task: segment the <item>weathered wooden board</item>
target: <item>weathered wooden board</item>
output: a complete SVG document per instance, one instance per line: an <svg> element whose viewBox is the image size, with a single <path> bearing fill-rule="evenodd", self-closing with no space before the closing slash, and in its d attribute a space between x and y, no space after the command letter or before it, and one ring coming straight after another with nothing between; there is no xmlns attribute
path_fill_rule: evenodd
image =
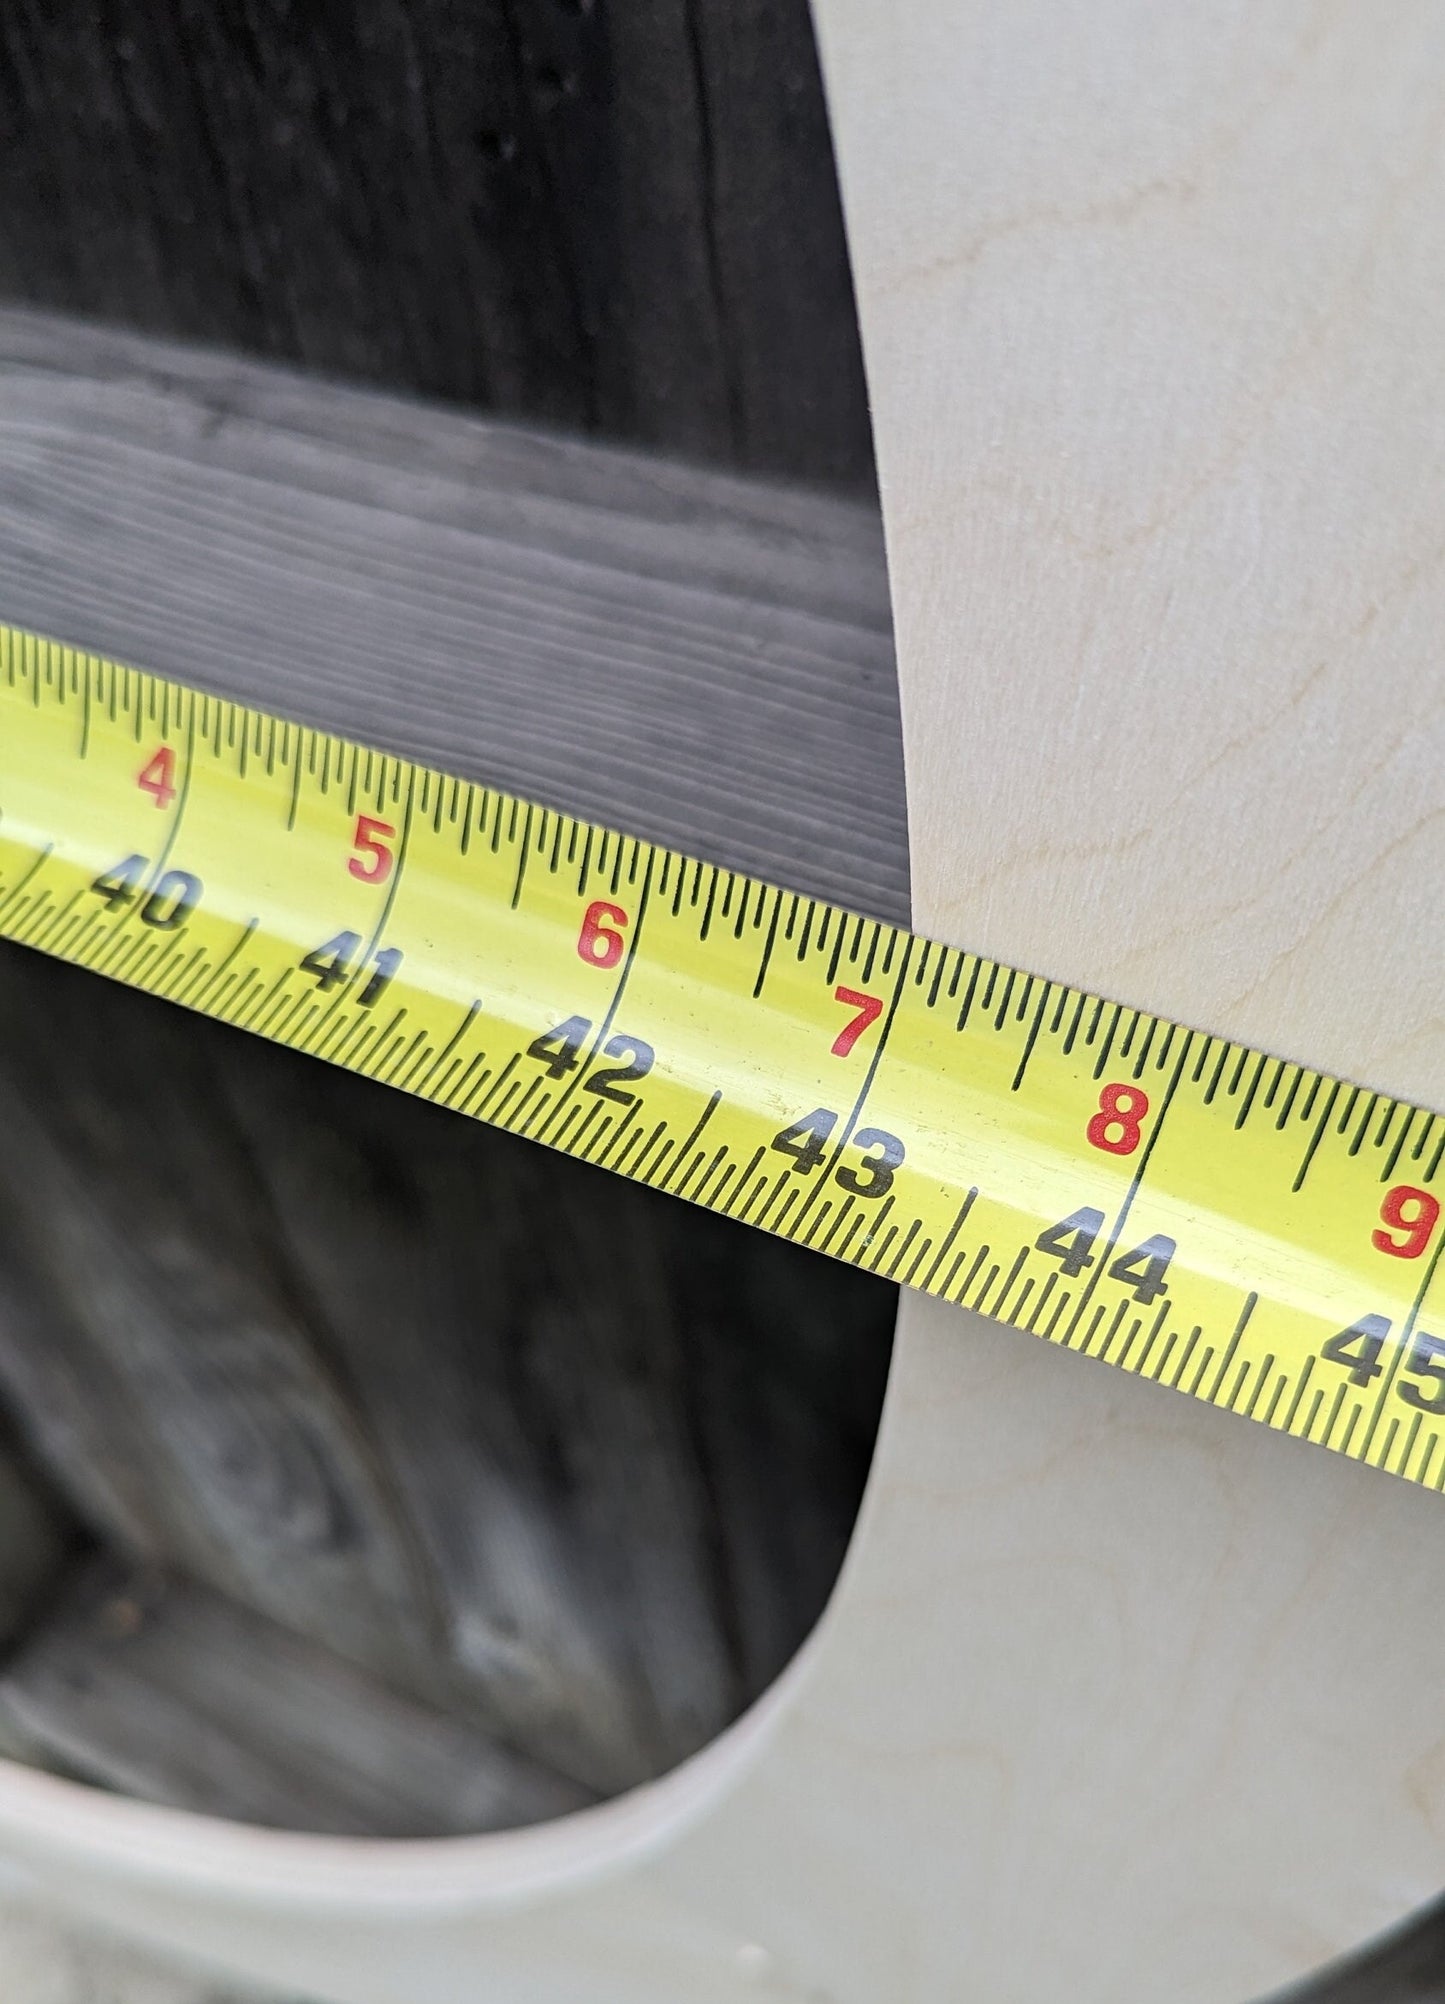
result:
<svg viewBox="0 0 1445 2004"><path fill-rule="evenodd" d="M444 1714L400 1696L341 1659L205 1589L101 1562L81 1567L35 1637L0 1672L0 1731L40 1765L147 1800L164 1801L255 1824L373 1837L438 1836L529 1822L583 1806L588 1794Z"/></svg>
<svg viewBox="0 0 1445 2004"><path fill-rule="evenodd" d="M77 1541L72 1524L5 1440L0 1440L0 1659L20 1636L54 1587Z"/></svg>
<svg viewBox="0 0 1445 2004"><path fill-rule="evenodd" d="M872 457L844 244L806 0L630 0L625 7L585 0L373 0L324 8L122 0L98 13L15 4L0 16L0 296L232 347L735 465L869 487Z"/></svg>
<svg viewBox="0 0 1445 2004"><path fill-rule="evenodd" d="M140 1559L189 1576L604 1792L661 1771L711 1736L780 1668L823 1606L853 1521L886 1368L890 1292L584 1169L13 949L0 956L0 1382L29 1436L97 1534ZM14 315L0 328L0 600L5 616L631 827L823 890L848 884L883 911L903 901L897 722L877 524L865 509L304 384L272 371Z"/></svg>
<svg viewBox="0 0 1445 2004"><path fill-rule="evenodd" d="M17 312L0 312L0 600L9 618L459 772L892 918L907 916L907 851L896 683L880 522L874 508L331 387L286 372Z"/></svg>

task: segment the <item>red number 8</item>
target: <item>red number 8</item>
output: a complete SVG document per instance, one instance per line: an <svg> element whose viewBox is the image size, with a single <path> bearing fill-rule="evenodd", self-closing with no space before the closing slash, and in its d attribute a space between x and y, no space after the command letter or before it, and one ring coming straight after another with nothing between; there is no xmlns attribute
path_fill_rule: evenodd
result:
<svg viewBox="0 0 1445 2004"><path fill-rule="evenodd" d="M1102 1088L1099 1100L1099 1111L1087 1122L1086 1135L1090 1144L1104 1151L1123 1156L1131 1155L1140 1143L1142 1121L1149 1111L1149 1098L1141 1088L1127 1083L1109 1083Z"/></svg>

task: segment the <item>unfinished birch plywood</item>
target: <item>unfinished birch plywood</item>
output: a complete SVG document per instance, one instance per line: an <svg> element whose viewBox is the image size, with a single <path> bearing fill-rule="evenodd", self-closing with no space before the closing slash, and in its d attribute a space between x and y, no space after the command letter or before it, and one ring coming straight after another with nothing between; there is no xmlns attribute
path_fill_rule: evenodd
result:
<svg viewBox="0 0 1445 2004"><path fill-rule="evenodd" d="M1437 1105L1445 1104L1445 1024L1440 1013L1445 506L1441 365L1445 208L1445 24L1431 7L1074 7L1050 0L1005 9L827 0L819 10L872 391L895 594L917 923L950 939ZM872 1533L892 1539L898 1579L930 1586L938 1654L956 1637L960 1744L944 1729L952 1703L907 1702L956 1816L925 1927L954 1941L978 1997L1216 2000L1257 1996L1387 1925L1445 1882L1445 1738L1424 1693L1445 1676L1445 1514L1440 1501L923 1304L907 1303L895 1380L891 1465L910 1438L909 1488L882 1488Z"/></svg>

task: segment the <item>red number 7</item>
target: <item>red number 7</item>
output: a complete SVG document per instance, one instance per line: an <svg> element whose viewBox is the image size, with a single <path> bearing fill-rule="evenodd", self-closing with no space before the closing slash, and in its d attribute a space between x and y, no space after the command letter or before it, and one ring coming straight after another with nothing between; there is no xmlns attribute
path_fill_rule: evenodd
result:
<svg viewBox="0 0 1445 2004"><path fill-rule="evenodd" d="M880 1016L884 1006L883 1000L840 985L835 990L835 1000L859 1012L841 1030L831 1046L832 1054L846 1058L862 1033Z"/></svg>

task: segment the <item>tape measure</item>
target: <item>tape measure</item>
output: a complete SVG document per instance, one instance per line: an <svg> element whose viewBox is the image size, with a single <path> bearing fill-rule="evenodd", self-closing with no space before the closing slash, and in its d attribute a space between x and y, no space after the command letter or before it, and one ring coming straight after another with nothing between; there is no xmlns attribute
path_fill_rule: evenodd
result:
<svg viewBox="0 0 1445 2004"><path fill-rule="evenodd" d="M1445 1302L1431 1296L1445 1236L1435 1184L1445 1146L1441 1117L1269 1055L139 671L0 627L0 934L524 1136L1414 1481L1445 1489Z"/></svg>

